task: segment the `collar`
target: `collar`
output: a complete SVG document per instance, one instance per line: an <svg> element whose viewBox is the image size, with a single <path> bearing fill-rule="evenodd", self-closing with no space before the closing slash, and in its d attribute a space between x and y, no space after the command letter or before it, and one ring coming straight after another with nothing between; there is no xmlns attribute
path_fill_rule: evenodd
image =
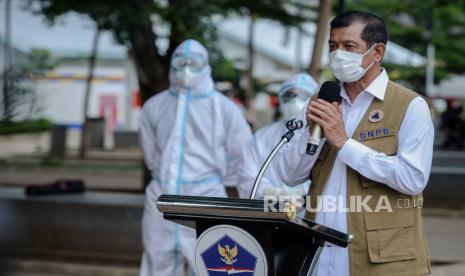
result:
<svg viewBox="0 0 465 276"><path fill-rule="evenodd" d="M365 92L369 93L383 102L386 91L389 80L389 78L384 68L381 68L382 71L370 84L362 93L366 93ZM341 88L341 97L350 102L348 95L346 93L344 85L342 85Z"/></svg>

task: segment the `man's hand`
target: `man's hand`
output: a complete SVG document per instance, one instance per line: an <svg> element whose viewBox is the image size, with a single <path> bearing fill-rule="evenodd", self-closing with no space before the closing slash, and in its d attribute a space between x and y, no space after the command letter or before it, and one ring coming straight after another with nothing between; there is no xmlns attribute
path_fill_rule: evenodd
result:
<svg viewBox="0 0 465 276"><path fill-rule="evenodd" d="M320 99L313 101L308 105L307 110L307 120L310 126L311 126L315 123L321 126L323 130L328 143L334 146L338 149L342 147L349 138L346 133L343 120L342 110L342 106L335 103L330 103Z"/></svg>

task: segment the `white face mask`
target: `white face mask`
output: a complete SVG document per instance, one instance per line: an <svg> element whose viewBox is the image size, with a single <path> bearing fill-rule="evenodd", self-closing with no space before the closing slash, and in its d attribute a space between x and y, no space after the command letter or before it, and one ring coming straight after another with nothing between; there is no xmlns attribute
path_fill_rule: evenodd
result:
<svg viewBox="0 0 465 276"><path fill-rule="evenodd" d="M305 106L305 101L302 100L298 98L295 98L290 101L280 106L280 110L285 120L290 120L299 116Z"/></svg>
<svg viewBox="0 0 465 276"><path fill-rule="evenodd" d="M201 72L195 72L191 71L187 66L182 69L176 72L175 74L178 85L184 88L192 88L196 86L200 78L201 74Z"/></svg>
<svg viewBox="0 0 465 276"><path fill-rule="evenodd" d="M357 81L362 78L369 69L374 65L374 60L365 70L362 66L363 58L367 53L373 49L374 45L368 50L363 54L351 52L339 49L334 51L330 53L330 66L334 75L338 80L342 82L349 83Z"/></svg>

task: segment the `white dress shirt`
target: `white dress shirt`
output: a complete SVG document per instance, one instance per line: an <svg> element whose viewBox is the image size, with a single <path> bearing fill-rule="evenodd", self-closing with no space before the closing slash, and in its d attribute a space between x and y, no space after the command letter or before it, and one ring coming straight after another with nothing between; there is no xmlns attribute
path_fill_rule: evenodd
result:
<svg viewBox="0 0 465 276"><path fill-rule="evenodd" d="M434 131L429 109L425 100L421 97L416 97L409 105L405 116L398 133L398 151L396 156L387 156L368 147L353 139L349 139L338 152L333 169L328 178L324 192L324 196L333 196L343 201L337 203L346 208L347 178L346 165L370 179L387 185L393 189L406 194L413 195L421 193L427 184L431 166L433 145ZM325 141L323 138L315 155L311 156L304 153L310 136L308 131L303 131L282 149L275 163L276 169L281 179L288 185L296 185L305 181ZM341 90L343 119L347 134L350 138L375 97L383 101L389 79L384 69L379 76L351 103L343 85ZM334 246L324 248L319 260L315 275L322 276L334 275L339 276L350 275L349 256L349 249ZM316 222L343 232L347 233L347 214L338 210L325 210L323 205L323 209L316 214ZM302 118L305 122L305 114L301 114Z"/></svg>

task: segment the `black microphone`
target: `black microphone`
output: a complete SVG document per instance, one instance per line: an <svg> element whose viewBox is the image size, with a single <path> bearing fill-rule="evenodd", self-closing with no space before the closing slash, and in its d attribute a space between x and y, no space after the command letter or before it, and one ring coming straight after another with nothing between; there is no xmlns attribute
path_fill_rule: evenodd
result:
<svg viewBox="0 0 465 276"><path fill-rule="evenodd" d="M341 87L337 82L331 81L327 81L322 84L318 94L318 99L322 99L330 103L339 102L340 98L340 93ZM306 152L309 155L314 155L317 149L320 142L321 134L321 127L317 124L315 124L311 133L311 136L307 145Z"/></svg>

